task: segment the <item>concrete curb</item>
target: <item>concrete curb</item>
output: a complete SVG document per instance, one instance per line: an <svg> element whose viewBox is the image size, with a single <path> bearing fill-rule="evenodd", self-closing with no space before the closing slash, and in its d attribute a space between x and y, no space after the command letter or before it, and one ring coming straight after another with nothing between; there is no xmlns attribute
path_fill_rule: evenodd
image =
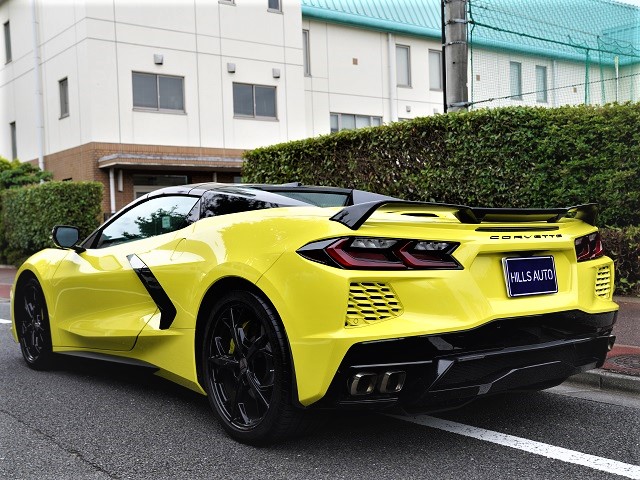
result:
<svg viewBox="0 0 640 480"><path fill-rule="evenodd" d="M617 391L622 392L640 394L640 377L616 373L600 369L597 369L575 375L569 378L565 383L579 384L602 390L613 392Z"/></svg>

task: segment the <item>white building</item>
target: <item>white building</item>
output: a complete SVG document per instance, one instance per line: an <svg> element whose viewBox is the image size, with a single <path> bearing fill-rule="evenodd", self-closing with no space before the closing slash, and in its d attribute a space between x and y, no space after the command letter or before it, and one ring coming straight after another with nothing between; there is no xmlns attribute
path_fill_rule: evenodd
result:
<svg viewBox="0 0 640 480"><path fill-rule="evenodd" d="M0 0L0 22L3 26L4 62L0 61L0 156L38 162L60 180L97 180L105 183L105 212L113 212L139 195L164 185L214 180L231 182L239 178L243 150L363 126L374 125L443 112L439 0L424 1L428 8L415 8L416 2L381 0L288 0L197 0L193 1L111 0ZM569 82L562 76L584 66L569 58L515 49L497 52L490 41L485 49L478 49L471 87L497 97L506 86L514 96L492 104L541 104L583 103L585 94L576 88L575 99L521 94Z"/></svg>

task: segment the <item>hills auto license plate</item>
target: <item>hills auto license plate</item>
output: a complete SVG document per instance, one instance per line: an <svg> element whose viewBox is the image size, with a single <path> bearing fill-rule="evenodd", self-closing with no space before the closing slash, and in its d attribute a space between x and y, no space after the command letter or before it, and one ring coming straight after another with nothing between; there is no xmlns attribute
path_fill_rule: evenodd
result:
<svg viewBox="0 0 640 480"><path fill-rule="evenodd" d="M503 258L502 260L507 290L509 297L513 297L557 293L558 289L554 259L552 256L534 256L536 257L510 258Z"/></svg>

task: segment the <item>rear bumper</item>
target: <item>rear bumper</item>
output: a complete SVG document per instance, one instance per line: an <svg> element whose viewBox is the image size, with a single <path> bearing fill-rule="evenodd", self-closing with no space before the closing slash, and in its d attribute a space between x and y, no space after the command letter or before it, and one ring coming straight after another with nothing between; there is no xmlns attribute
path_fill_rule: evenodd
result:
<svg viewBox="0 0 640 480"><path fill-rule="evenodd" d="M332 408L367 407L379 408L401 406L408 410L434 410L458 406L480 396L521 389L538 389L557 385L572 375L601 366L616 338L610 334L618 312L590 314L575 310L567 312L495 321L476 329L460 332L359 343L350 348L335 376L327 393L315 406ZM382 383L388 372L403 372L397 378L404 377L402 387L398 392L388 393ZM353 378L362 373L371 385L371 392L365 394L366 388L353 389Z"/></svg>

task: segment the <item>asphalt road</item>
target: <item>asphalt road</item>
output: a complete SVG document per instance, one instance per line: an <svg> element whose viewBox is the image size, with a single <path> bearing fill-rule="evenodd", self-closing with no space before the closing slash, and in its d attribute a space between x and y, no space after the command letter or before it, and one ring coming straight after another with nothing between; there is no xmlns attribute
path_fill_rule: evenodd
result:
<svg viewBox="0 0 640 480"><path fill-rule="evenodd" d="M415 479L492 479L515 478L539 479L568 478L593 479L624 478L610 472L626 472L628 478L640 478L640 398L628 398L610 403L545 392L514 394L484 399L460 410L436 416L463 425L462 431L485 439L475 438L378 414L334 414L314 435L267 448L248 447L231 441L216 423L205 398L154 376L144 369L69 357L55 372L34 372L25 366L7 324L0 324L0 479L161 479L165 478L306 479L367 479L390 478ZM601 470L575 464L581 454L593 455ZM537 442L535 454L518 449L528 440ZM555 446L570 450L561 460L552 459ZM507 434L509 446L491 443ZM433 417L421 416L413 421L433 423Z"/></svg>

